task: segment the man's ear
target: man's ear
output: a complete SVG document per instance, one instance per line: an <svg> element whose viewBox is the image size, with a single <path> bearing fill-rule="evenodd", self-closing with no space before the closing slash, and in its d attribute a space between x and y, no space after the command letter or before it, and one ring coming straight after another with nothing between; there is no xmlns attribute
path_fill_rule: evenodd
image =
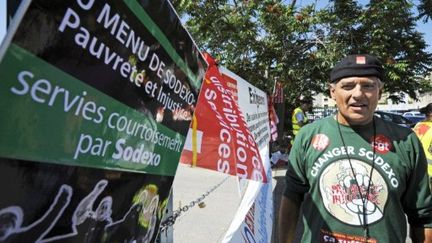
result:
<svg viewBox="0 0 432 243"><path fill-rule="evenodd" d="M381 99L383 91L383 89L381 89L380 88L379 93L378 99Z"/></svg>
<svg viewBox="0 0 432 243"><path fill-rule="evenodd" d="M336 101L335 94L334 95L335 89L335 84L331 84L330 82L329 87L330 95L332 99Z"/></svg>

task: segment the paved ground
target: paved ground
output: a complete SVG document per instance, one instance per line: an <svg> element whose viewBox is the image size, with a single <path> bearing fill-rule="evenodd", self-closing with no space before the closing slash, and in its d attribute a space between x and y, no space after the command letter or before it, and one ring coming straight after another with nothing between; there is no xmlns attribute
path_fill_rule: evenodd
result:
<svg viewBox="0 0 432 243"><path fill-rule="evenodd" d="M212 192L203 200L205 207L194 206L179 217L173 227L174 231L173 235L175 243L206 242L206 243L221 242L236 212L241 200L238 188L237 181L235 177L212 171L199 168L192 168L186 165L180 164L173 184L173 209L176 210L180 207L182 207L199 198L208 191L221 183L223 183ZM274 170L273 175L274 190L275 208L278 208L279 195L282 190L283 186L281 182L286 170ZM271 241L276 243L278 241Z"/></svg>
<svg viewBox="0 0 432 243"><path fill-rule="evenodd" d="M199 168L192 168L186 165L180 164L173 184L173 210L186 205L202 196L205 193L220 183L224 182L203 200L205 207L194 206L179 217L174 226L174 243L206 242L204 243L221 242L233 218L240 203L240 197L238 189L236 177L227 175L213 171Z"/></svg>
<svg viewBox="0 0 432 243"><path fill-rule="evenodd" d="M274 215L275 215L273 231L272 236L272 243L278 243L277 234L278 236L278 231L276 226L276 222L278 222L278 211L280 203L280 199L283 192L284 187L285 183L284 178L286 171L286 169L282 168L280 169L273 169L273 178L276 184L276 185L273 192L274 211L275 209Z"/></svg>

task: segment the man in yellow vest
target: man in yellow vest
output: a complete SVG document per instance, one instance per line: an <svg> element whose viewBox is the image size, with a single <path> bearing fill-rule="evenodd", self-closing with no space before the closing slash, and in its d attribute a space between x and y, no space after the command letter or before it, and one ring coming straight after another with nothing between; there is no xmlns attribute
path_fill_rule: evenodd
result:
<svg viewBox="0 0 432 243"><path fill-rule="evenodd" d="M292 116L292 124L293 136L294 134L292 141L293 142L295 137L301 128L302 127L308 123L308 119L305 112L310 111L312 107L312 97L302 96L299 99L300 106L294 109Z"/></svg>
<svg viewBox="0 0 432 243"><path fill-rule="evenodd" d="M432 103L429 103L428 105L420 109L421 113L425 114L426 118L422 121L416 124L414 128L414 130L420 140L427 159L428 165L428 172L430 180L430 185L432 189L432 182L431 177L432 179Z"/></svg>

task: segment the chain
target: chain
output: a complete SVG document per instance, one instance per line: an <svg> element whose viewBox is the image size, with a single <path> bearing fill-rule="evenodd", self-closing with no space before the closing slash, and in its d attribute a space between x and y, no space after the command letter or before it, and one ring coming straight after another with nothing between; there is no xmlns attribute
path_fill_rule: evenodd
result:
<svg viewBox="0 0 432 243"><path fill-rule="evenodd" d="M160 223L160 232L163 232L173 225L174 225L177 218L183 213L184 213L196 205L201 203L209 194L215 190L225 182L230 176L228 176L219 183L207 191L199 197L196 199L190 202L189 204L179 208L178 210L174 211L173 212L172 216L170 216L164 221Z"/></svg>

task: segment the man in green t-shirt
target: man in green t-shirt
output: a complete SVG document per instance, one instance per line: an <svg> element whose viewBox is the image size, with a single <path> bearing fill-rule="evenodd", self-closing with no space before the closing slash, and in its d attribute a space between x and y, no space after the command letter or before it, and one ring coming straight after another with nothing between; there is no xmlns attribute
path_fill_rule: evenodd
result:
<svg viewBox="0 0 432 243"><path fill-rule="evenodd" d="M291 242L296 237L301 237L301 242L405 242L407 231L405 214L410 225L412 242L432 242L432 198L428 185L427 164L424 152L419 140L413 131L382 119L373 115L383 88L383 67L376 57L369 55L350 55L336 64L331 73L330 93L338 108L337 114L304 126L297 135L290 154L286 178L286 189L282 197L279 215L279 233L280 243ZM302 223L303 227L297 227L298 222Z"/></svg>

